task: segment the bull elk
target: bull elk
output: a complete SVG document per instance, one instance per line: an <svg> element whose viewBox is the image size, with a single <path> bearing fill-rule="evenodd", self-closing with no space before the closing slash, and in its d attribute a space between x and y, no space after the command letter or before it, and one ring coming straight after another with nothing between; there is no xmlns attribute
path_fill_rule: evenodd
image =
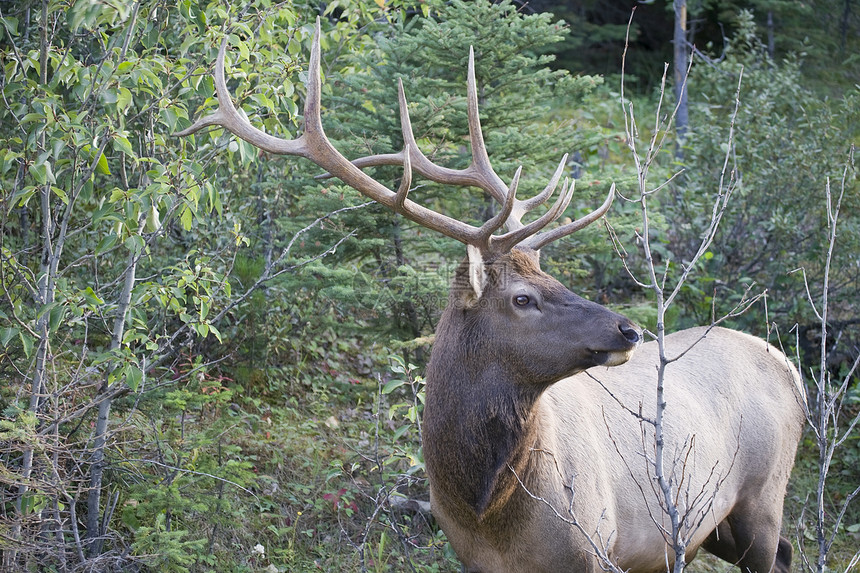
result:
<svg viewBox="0 0 860 573"><path fill-rule="evenodd" d="M176 135L187 136L207 126L220 126L264 151L307 158L361 193L413 221L465 243L467 254L454 277L447 306L439 323L426 376L424 447L433 513L468 572L592 572L605 568L607 557L618 569L640 572L666 571L674 558L666 543L666 518L653 482L653 436L642 421L653 415L658 350L654 342L642 344L642 331L626 318L574 294L539 268L539 248L604 216L613 200L614 186L602 206L579 220L548 228L564 212L573 189L565 183L546 213L525 224L521 218L554 194L566 162L563 158L545 190L526 201L515 197L519 168L507 186L491 168L479 121L472 53L468 71L468 113L472 163L459 171L433 164L420 150L413 135L402 84L398 93L404 146L400 153L370 156L350 162L333 147L323 132L320 105L320 32L318 19L309 67L303 134L293 140L274 137L256 128L234 108L224 77L226 39L221 45L214 72L219 108ZM681 462L674 467L678 497L686 518L689 560L700 547L749 572L789 571L792 549L780 535L783 500L804 418L798 395L799 375L782 353L755 337L722 328L697 328L668 335L666 347L684 355L666 370L665 445ZM478 228L422 206L408 198L413 172L438 183L481 188L502 206L498 214ZM404 177L394 191L363 173L362 167L402 164Z"/></svg>

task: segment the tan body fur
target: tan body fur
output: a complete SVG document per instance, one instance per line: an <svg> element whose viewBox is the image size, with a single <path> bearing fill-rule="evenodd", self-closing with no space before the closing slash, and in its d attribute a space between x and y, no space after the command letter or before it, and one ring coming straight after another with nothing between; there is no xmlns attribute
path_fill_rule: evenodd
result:
<svg viewBox="0 0 860 573"><path fill-rule="evenodd" d="M433 512L468 571L491 573L520 572L601 571L590 541L569 520L577 523L620 569L638 573L666 571L673 556L654 520L669 528L653 478L653 467L643 456L654 457L653 426L639 421L638 412L653 420L656 402L658 352L656 341L642 345L625 364L610 368L598 366L535 389L510 374L501 356L469 371L437 365L440 358L451 365L449 337L453 338L459 310L447 311L439 330L428 374L424 430L426 463L430 479ZM786 571L791 549L779 536L784 494L804 419L795 372L781 352L756 337L721 328L697 328L666 336L668 356L693 348L666 369L666 467L678 483L684 473L680 502L687 505L692 537L687 552L689 561L700 546L749 571L769 571L780 549L774 570ZM600 330L603 321L587 320L570 328ZM522 388L505 397L506 387ZM516 412L506 418L507 404ZM714 531L721 523L719 540Z"/></svg>

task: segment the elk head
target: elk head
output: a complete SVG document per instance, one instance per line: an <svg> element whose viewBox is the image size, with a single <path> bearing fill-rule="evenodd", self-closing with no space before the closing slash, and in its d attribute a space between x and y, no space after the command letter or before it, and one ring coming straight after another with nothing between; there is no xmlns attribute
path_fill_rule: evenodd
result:
<svg viewBox="0 0 860 573"><path fill-rule="evenodd" d="M488 359L497 363L507 363L507 371L516 372L516 379L540 387L594 366L613 366L625 362L642 339L641 332L626 318L575 294L539 268L537 252L516 247L510 253L484 264L485 277L482 297L477 298L466 277L467 265L463 264L452 288L449 304L465 328L482 336L474 336L464 333L462 339L479 339L471 347L476 355L467 361L473 364Z"/></svg>

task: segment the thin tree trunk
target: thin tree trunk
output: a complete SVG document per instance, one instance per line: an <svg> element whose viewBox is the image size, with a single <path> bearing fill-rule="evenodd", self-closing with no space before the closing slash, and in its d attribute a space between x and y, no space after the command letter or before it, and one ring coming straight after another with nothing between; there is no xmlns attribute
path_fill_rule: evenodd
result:
<svg viewBox="0 0 860 573"><path fill-rule="evenodd" d="M43 511L48 518L43 520L49 524L52 519L53 523L47 528L46 537L50 542L52 532L57 548L56 552L59 565L59 570L63 572L68 571L68 567L66 555L65 533L63 527L63 513L60 507L59 499L61 494L59 493L53 498L50 508ZM59 474L58 469L61 463L59 453L60 445L62 438L59 431L59 424L55 424L52 434L54 451L52 457L51 481L57 492L63 492L64 485ZM57 411L56 405L52 408Z"/></svg>
<svg viewBox="0 0 860 573"><path fill-rule="evenodd" d="M841 58L845 58L845 52L847 44L848 31L851 14L851 10L852 0L844 0L842 16L840 23L840 54Z"/></svg>
<svg viewBox="0 0 860 573"><path fill-rule="evenodd" d="M767 13L766 27L767 31L767 52L770 59L773 60L775 56L775 33L773 16L773 12L769 10Z"/></svg>
<svg viewBox="0 0 860 573"><path fill-rule="evenodd" d="M683 159L683 144L689 123L688 114L687 91L686 84L687 72L689 65L689 59L686 34L687 9L686 0L674 0L674 91L677 110L675 121L676 131L678 140L676 146L676 158Z"/></svg>
<svg viewBox="0 0 860 573"><path fill-rule="evenodd" d="M21 231L22 245L22 255L20 259L22 265L27 265L29 260L31 245L30 220L30 211L29 206L25 205L17 209L19 217L19 223ZM19 188L19 185L23 184L23 180L25 175L25 170L24 163L20 161L15 182L15 189Z"/></svg>
<svg viewBox="0 0 860 573"><path fill-rule="evenodd" d="M100 554L103 546L103 531L100 508L104 466L104 450L107 442L108 426L112 400L106 398L100 402L97 416L93 446L93 453L90 461L91 469L90 486L87 503L87 552L90 557ZM139 253L133 251L129 255L129 260L125 275L125 279L122 291L119 298L110 347L111 351L118 349L123 338L125 322L130 304L131 296L136 277L136 268L139 257ZM110 371L106 376L101 388L101 393L108 390Z"/></svg>
<svg viewBox="0 0 860 573"><path fill-rule="evenodd" d="M51 207L51 187L47 182L40 191L40 200L42 216L42 250L38 288L38 299L34 303L42 307L54 301L54 280L51 272L53 268L54 251L52 243L53 227L53 217ZM31 392L28 411L34 414L38 411L41 398L44 394L43 387L46 372L49 343L49 323L50 313L46 312L37 320L36 330L38 338L35 363L31 383ZM20 539L25 508L24 500L29 490L29 482L33 469L33 447L26 447L23 453L21 473L21 482L18 487L18 494L15 500L16 519L10 536L14 540ZM47 59L48 51L47 30L47 15L48 1L43 0L40 27L40 86L47 84ZM4 552L3 565L6 570L14 570L17 552L13 549ZM44 131L40 137L40 149L46 148Z"/></svg>

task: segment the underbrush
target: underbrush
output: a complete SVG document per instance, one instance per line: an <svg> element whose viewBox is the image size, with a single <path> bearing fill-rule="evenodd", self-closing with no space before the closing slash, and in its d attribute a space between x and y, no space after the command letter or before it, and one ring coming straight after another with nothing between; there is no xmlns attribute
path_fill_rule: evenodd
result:
<svg viewBox="0 0 860 573"><path fill-rule="evenodd" d="M250 464L243 481L219 480L210 495L231 503L222 513L229 519L218 519L214 511L198 517L197 536L209 542L183 548L198 555L190 570L291 572L320 571L405 571L428 572L458 571L460 566L430 514L428 491L420 447L420 397L423 381L404 365L395 361L387 374L355 381L349 386L329 389L323 401L313 391L301 399L284 394L282 404L269 395L265 401L239 390L226 410L234 421L229 440L236 463ZM191 565L173 560L177 570Z"/></svg>
<svg viewBox="0 0 860 573"><path fill-rule="evenodd" d="M798 550L801 544L810 561L815 564L817 539L815 527L816 508L815 503L819 477L818 448L811 434L808 430L800 443L786 498L783 527L784 533L792 542L795 548L795 563L799 566L801 559ZM828 472L825 487L824 523L828 528L832 528L847 499L860 483L860 465L857 461L860 454L860 440L855 436L843 444L838 458ZM851 561L860 546L860 506L854 503L848 505L840 527L835 536L827 563L832 571L848 571Z"/></svg>

